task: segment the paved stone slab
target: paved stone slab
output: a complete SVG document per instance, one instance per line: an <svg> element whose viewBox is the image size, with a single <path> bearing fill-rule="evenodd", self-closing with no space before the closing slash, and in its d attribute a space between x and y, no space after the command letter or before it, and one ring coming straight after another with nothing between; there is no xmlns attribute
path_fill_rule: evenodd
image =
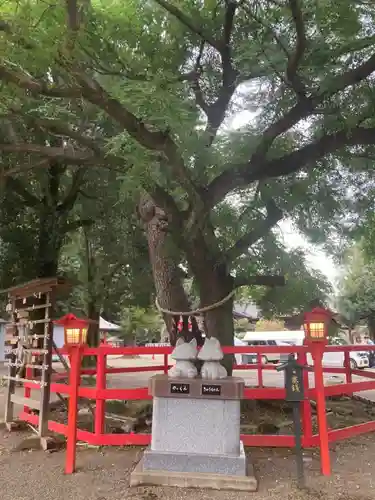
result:
<svg viewBox="0 0 375 500"><path fill-rule="evenodd" d="M258 485L258 481L254 476L252 466L249 468L247 476L233 476L221 474L187 472L155 471L145 470L143 466L143 457L131 474L130 479L130 486L150 485L161 486L168 486L186 488L204 488L218 490L247 491L253 492L257 491Z"/></svg>

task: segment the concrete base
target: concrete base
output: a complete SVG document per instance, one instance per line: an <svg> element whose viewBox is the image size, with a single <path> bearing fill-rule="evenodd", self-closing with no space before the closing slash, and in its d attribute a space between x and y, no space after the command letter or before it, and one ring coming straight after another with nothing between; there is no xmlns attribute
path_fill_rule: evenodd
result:
<svg viewBox="0 0 375 500"><path fill-rule="evenodd" d="M174 453L178 453L239 456L240 450L240 400L198 399L164 398L155 396L153 400L153 408L152 431L151 450L156 451Z"/></svg>
<svg viewBox="0 0 375 500"><path fill-rule="evenodd" d="M252 466L249 467L247 476L227 475L221 474L190 472L175 472L159 470L145 470L143 466L143 457L131 474L130 479L130 486L139 486L143 485L154 486L168 486L186 488L204 488L218 490L247 491L257 492L258 482L253 473Z"/></svg>
<svg viewBox="0 0 375 500"><path fill-rule="evenodd" d="M223 474L231 476L246 476L247 472L247 459L241 442L240 451L239 456L217 455L203 454L175 453L156 451L148 448L144 453L143 466L144 470L158 470L175 472L192 473Z"/></svg>

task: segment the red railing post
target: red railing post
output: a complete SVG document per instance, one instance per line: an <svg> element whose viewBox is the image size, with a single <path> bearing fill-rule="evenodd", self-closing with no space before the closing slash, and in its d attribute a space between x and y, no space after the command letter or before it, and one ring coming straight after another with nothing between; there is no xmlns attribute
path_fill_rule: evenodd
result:
<svg viewBox="0 0 375 500"><path fill-rule="evenodd" d="M71 364L69 378L69 386L70 390L69 399L68 414L67 437L66 457L65 466L65 473L68 474L75 472L76 456L77 426L77 417L78 395L80 380L81 356L81 346L76 346L71 348L70 362Z"/></svg>
<svg viewBox="0 0 375 500"><path fill-rule="evenodd" d="M311 440L313 434L312 423L312 413L310 401L308 394L309 390L309 375L307 370L303 370L303 383L305 396L305 400L301 403L302 423L303 437L306 442L308 447ZM302 353L298 353L297 358L300 365L307 366L307 358L306 351Z"/></svg>
<svg viewBox="0 0 375 500"><path fill-rule="evenodd" d="M98 397L98 391L106 388L106 356L98 347L97 362L96 389L97 393L96 394L95 424L94 432L98 435L103 435L105 428L105 400L102 396Z"/></svg>
<svg viewBox="0 0 375 500"><path fill-rule="evenodd" d="M261 353L257 353L257 363L258 365L257 370L258 382L258 386L261 388L263 388L263 381L262 362L262 357Z"/></svg>
<svg viewBox="0 0 375 500"><path fill-rule="evenodd" d="M323 358L325 343L319 342L310 342L309 345L314 362L315 391L316 395L317 411L319 434L319 439L321 463L321 473L326 476L331 474L330 457L329 451L328 428L326 414L326 412L324 378L323 365Z"/></svg>
<svg viewBox="0 0 375 500"><path fill-rule="evenodd" d="M350 363L350 355L349 351L345 351L344 354L344 364L346 376L346 383L352 383L352 373Z"/></svg>
<svg viewBox="0 0 375 500"><path fill-rule="evenodd" d="M168 374L169 367L168 358L168 354L164 354L164 373L167 374Z"/></svg>

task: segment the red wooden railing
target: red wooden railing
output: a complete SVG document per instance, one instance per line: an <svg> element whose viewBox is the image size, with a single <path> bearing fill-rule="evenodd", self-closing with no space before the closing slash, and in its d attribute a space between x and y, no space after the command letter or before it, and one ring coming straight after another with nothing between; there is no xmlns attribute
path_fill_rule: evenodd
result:
<svg viewBox="0 0 375 500"><path fill-rule="evenodd" d="M66 472L73 472L75 465L75 439L94 445L113 445L117 446L132 445L149 445L151 440L151 434L111 434L105 432L105 400L151 400L147 387L131 388L107 388L107 375L125 373L150 372L168 372L169 366L168 356L172 349L168 347L113 347L104 344L98 348L82 347L75 359L71 352L62 349L60 354L71 355L71 368L69 385L61 383L60 379L67 374L57 374L51 386L51 392L66 395L70 400L69 425L50 420L48 430L68 436L67 463ZM244 399L285 399L285 390L281 387L264 387L263 372L276 369L275 365L262 365L261 356L268 353L278 353L283 354L296 353L300 364L307 364L307 356L310 352L314 359L314 387L310 387L308 373L304 372L304 386L306 398L301 404L303 437L302 442L303 447L320 447L322 473L326 475L330 474L329 443L355 436L375 430L375 421L368 422L337 430L328 429L325 408L325 398L334 395L350 395L354 393L375 389L375 372L350 369L349 351L375 351L375 346L365 345L341 346L330 346L310 345L308 346L290 346L224 347L223 352L230 354L256 354L258 363L254 364L234 366L234 370L257 370L258 386L245 388ZM107 366L107 357L122 355L163 355L163 364L152 366L141 366L112 368ZM295 443L294 435L240 435L245 446L278 447L293 447ZM76 400L79 396L96 401L93 433L76 427ZM322 355L327 352L344 352L344 367L322 367ZM324 386L324 373L345 374L345 383L332 386ZM97 356L96 369L81 369L81 356ZM312 423L312 413L310 400L316 400L319 434L313 434ZM80 375L96 375L96 385L92 387L80 386ZM20 418L36 425L39 417L26 408L20 413ZM30 389L36 387L31 383L25 383L25 397L30 397ZM353 375L370 379L365 381L353 381Z"/></svg>

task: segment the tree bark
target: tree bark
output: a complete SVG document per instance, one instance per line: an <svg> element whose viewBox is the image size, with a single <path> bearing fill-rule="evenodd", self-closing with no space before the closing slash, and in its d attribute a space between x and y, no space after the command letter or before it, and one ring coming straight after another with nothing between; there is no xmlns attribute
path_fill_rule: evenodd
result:
<svg viewBox="0 0 375 500"><path fill-rule="evenodd" d="M373 314L370 314L367 321L368 325L369 335L372 340L375 340L375 314L371 313Z"/></svg>
<svg viewBox="0 0 375 500"><path fill-rule="evenodd" d="M196 251L198 265L194 273L198 282L201 304L202 307L213 305L227 296L233 289L233 278L223 270L210 263L209 259L199 259ZM219 307L215 306L204 314L204 322L207 337L216 337L223 346L232 346L234 342L233 300L233 298L231 298ZM234 357L230 354L224 356L223 364L228 371L228 375L232 375Z"/></svg>
<svg viewBox="0 0 375 500"><path fill-rule="evenodd" d="M179 263L178 252L168 231L168 222L164 211L157 207L150 196L146 193L142 195L138 208L139 215L144 226L148 244L150 261L152 268L156 295L159 304L162 308L177 311L186 312L190 310L190 306L188 298L182 284L182 272L179 268L178 263ZM175 345L178 333L176 326L181 317L163 314L164 320L169 333L170 341L171 345ZM189 316L184 316L183 319L184 326L183 331L179 333L188 341L195 337L197 338L198 344L202 344L202 340L201 334L194 320L193 331L189 332L188 325Z"/></svg>

